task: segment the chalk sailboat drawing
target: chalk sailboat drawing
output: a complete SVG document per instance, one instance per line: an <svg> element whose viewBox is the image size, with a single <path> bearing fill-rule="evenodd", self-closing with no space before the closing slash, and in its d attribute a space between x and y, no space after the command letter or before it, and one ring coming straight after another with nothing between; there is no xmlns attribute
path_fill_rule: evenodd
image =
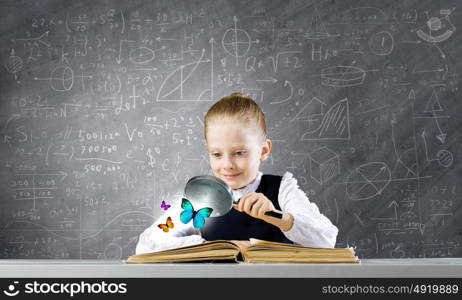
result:
<svg viewBox="0 0 462 300"><path fill-rule="evenodd" d="M322 39L339 36L337 33L337 35L329 34L326 28L324 23L321 20L321 18L317 9L316 8L312 16L310 28L308 29L306 34L303 36L307 39Z"/></svg>

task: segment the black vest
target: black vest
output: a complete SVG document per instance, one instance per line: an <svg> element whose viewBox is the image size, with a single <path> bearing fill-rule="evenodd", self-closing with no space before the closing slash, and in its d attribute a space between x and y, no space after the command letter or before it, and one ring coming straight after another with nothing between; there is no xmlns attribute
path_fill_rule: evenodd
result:
<svg viewBox="0 0 462 300"><path fill-rule="evenodd" d="M208 241L217 240L247 240L251 238L255 238L270 241L288 243L292 244L293 242L286 238L282 231L277 227L262 220L250 216L244 212L240 212L232 208L227 214L219 217L213 217L207 218L204 226L200 229L202 237ZM280 210L278 199L279 189L282 177L273 175L262 175L261 181L256 191L265 195L273 204L276 210Z"/></svg>

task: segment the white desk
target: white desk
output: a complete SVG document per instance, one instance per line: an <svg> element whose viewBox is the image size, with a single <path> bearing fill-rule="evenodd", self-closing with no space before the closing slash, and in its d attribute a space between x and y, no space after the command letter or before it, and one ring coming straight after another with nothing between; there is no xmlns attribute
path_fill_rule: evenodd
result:
<svg viewBox="0 0 462 300"><path fill-rule="evenodd" d="M205 277L222 278L243 278L260 277L267 278L276 277L299 278L393 278L401 277L414 278L430 277L435 278L462 278L462 258L439 258L437 259L365 259L359 264L236 264L220 263L152 264L126 264L121 261L89 260L0 260L0 278L136 278L201 278Z"/></svg>

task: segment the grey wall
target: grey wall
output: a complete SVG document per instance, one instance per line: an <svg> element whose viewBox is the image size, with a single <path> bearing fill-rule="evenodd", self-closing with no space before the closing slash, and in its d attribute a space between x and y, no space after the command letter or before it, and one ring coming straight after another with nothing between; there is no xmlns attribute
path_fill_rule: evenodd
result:
<svg viewBox="0 0 462 300"><path fill-rule="evenodd" d="M457 1L154 1L0 1L0 132L0 258L86 258L117 259L133 254L138 235L161 214L160 201L171 202L179 196L188 177L210 172L203 143L203 115L214 101L234 91L246 92L259 103L265 112L274 149L262 171L275 174L293 173L304 191L340 229L336 247L355 246L360 258L448 257L461 255L461 118L462 110L459 74L461 67L461 4Z"/></svg>

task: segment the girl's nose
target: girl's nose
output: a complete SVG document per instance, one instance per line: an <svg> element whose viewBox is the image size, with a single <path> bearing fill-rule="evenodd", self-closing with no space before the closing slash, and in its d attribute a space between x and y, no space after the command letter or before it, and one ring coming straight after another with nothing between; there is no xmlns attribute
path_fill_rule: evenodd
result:
<svg viewBox="0 0 462 300"><path fill-rule="evenodd" d="M223 168L227 169L231 169L234 168L234 163L231 157L227 156L224 156L223 164Z"/></svg>

